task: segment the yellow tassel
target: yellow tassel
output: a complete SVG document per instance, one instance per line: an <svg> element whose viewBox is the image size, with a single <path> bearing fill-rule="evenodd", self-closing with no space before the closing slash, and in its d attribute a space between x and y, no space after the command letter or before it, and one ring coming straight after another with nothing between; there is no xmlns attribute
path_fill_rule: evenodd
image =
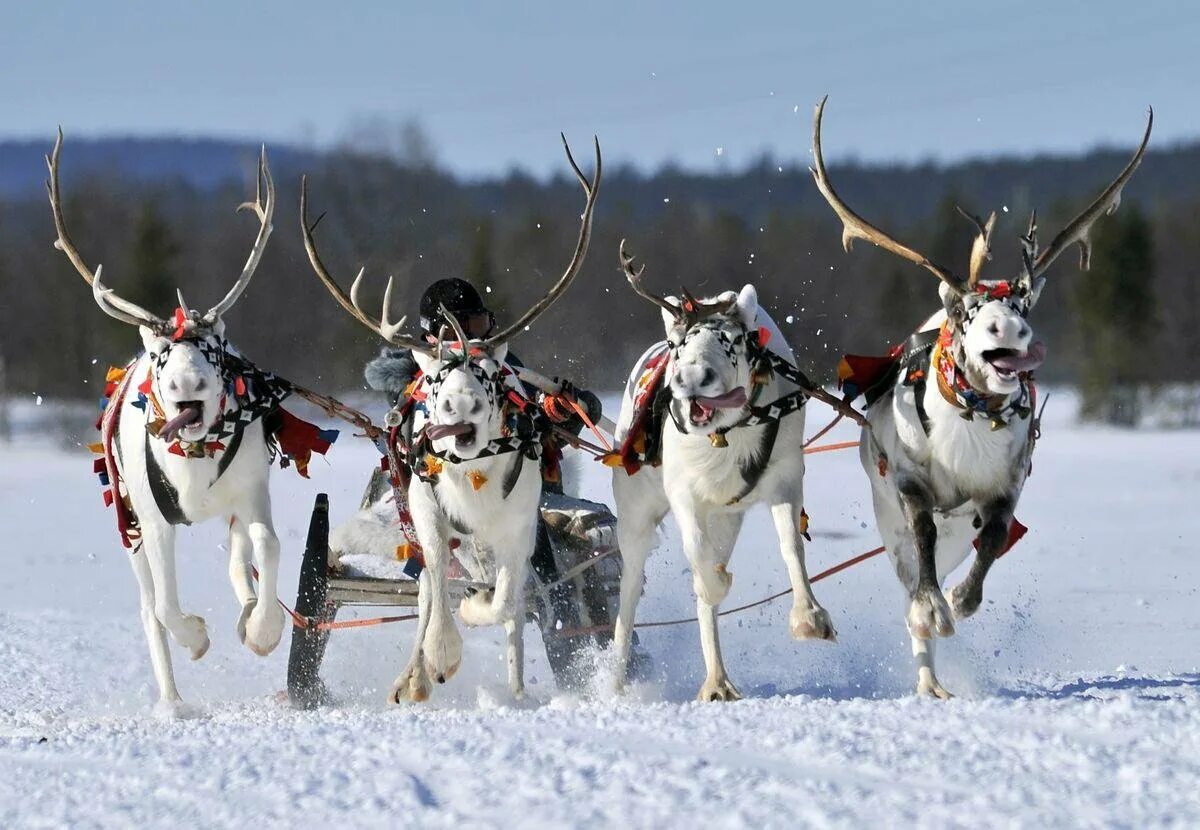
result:
<svg viewBox="0 0 1200 830"><path fill-rule="evenodd" d="M118 382L124 379L127 371L121 367L111 367L107 370L106 377L106 382Z"/></svg>
<svg viewBox="0 0 1200 830"><path fill-rule="evenodd" d="M105 451L103 443L94 443L87 445L87 449L91 452L95 454L103 455Z"/></svg>
<svg viewBox="0 0 1200 830"><path fill-rule="evenodd" d="M472 470L467 473L467 476L474 490L479 491L488 481L487 477L484 474L477 470Z"/></svg>
<svg viewBox="0 0 1200 830"><path fill-rule="evenodd" d="M426 470L428 475L440 475L443 470L443 464L441 460L434 456L426 454L425 463Z"/></svg>
<svg viewBox="0 0 1200 830"><path fill-rule="evenodd" d="M600 459L603 465L612 468L620 467L623 463L621 455L616 451L607 453Z"/></svg>
<svg viewBox="0 0 1200 830"><path fill-rule="evenodd" d="M809 516L802 508L800 519L799 528L799 532L803 535L807 537L809 530Z"/></svg>
<svg viewBox="0 0 1200 830"><path fill-rule="evenodd" d="M406 561L412 557L412 544L407 542L396 546L395 553L395 558L399 561Z"/></svg>

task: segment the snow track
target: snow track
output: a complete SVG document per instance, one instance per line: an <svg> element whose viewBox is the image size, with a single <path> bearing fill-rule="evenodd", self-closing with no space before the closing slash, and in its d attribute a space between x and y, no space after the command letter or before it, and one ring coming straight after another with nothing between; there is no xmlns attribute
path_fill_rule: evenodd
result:
<svg viewBox="0 0 1200 830"><path fill-rule="evenodd" d="M839 645L795 643L786 635L786 601L727 620L722 630L729 671L749 699L730 705L692 703L702 672L695 626L646 631L643 640L657 662L658 676L621 700L558 694L534 630L528 631L530 701L518 707L506 698L500 631L468 631L463 670L424 707L388 709L382 697L408 651L411 626L334 633L324 675L342 702L330 709L300 714L280 704L287 645L263 660L238 645L219 525L183 530L180 538L183 607L207 618L214 647L198 664L175 651L180 690L200 715L187 721L162 721L149 708L152 680L137 615L135 585L84 453L26 444L0 446L0 506L6 538L0 604L0 826L225 826L263 819L274 824L374 826L697 826L995 826L1200 824L1200 510L1200 434L1126 433L1049 423L1018 515L1032 531L992 572L983 609L939 649L943 681L961 697L946 704L915 699L899 590L884 558L864 563L815 587L839 629ZM864 479L852 451L812 457L807 481L814 532L809 568L818 570L876 545ZM347 436L308 482L277 472L272 485L284 554L281 593L292 594L312 495L329 491L335 522L352 511L374 453ZM731 565L736 580L727 606L759 598L787 584L766 514L754 511ZM649 564L643 620L691 615L690 579L672 528ZM610 501L604 469L587 464L582 495Z"/></svg>

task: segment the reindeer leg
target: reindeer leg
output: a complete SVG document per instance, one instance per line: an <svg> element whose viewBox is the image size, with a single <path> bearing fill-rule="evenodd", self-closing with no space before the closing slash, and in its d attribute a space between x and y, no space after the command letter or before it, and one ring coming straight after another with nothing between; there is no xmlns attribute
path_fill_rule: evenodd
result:
<svg viewBox="0 0 1200 830"><path fill-rule="evenodd" d="M192 660L197 660L204 656L210 645L204 618L194 615L186 614L181 610L178 593L174 545L175 541L175 528L167 523L159 524L146 521L143 527L143 550L152 576L156 617L178 643L189 650Z"/></svg>
<svg viewBox="0 0 1200 830"><path fill-rule="evenodd" d="M616 691L621 691L626 683L637 606L643 592L645 564L656 539L656 528L667 512L668 505L661 489L661 471L646 469L631 477L620 467L614 470L613 487L617 510L617 535L622 563L619 610L615 624L613 639L614 672L613 683Z"/></svg>
<svg viewBox="0 0 1200 830"><path fill-rule="evenodd" d="M917 694L947 701L953 697L939 682L934 671L934 662L935 640L931 639L922 639L911 635L912 652L918 667L918 681Z"/></svg>
<svg viewBox="0 0 1200 830"><path fill-rule="evenodd" d="M229 520L230 531L228 572L230 581L241 610L236 626L240 642L246 644L246 625L251 613L258 604L253 582L251 557L253 546L245 525L235 516L231 516Z"/></svg>
<svg viewBox="0 0 1200 830"><path fill-rule="evenodd" d="M277 597L278 568L280 545L270 519L269 504L256 505L245 524L245 531L250 543L259 574L258 583L258 598L245 619L243 643L258 656L265 656L271 653L279 643L284 629L285 617Z"/></svg>
<svg viewBox="0 0 1200 830"><path fill-rule="evenodd" d="M137 551L130 556L130 563L137 579L139 588L140 614L149 649L152 667L159 690L158 707L170 713L176 713L181 702L174 678L172 664L166 637L166 631L156 616L154 582L144 549Z"/></svg>
<svg viewBox="0 0 1200 830"><path fill-rule="evenodd" d="M425 669L422 647L430 618L431 594L428 571L421 572L418 582L418 621L413 650L410 660L404 671L396 678L389 693L388 702L395 704L406 702L423 702L430 697L432 688L428 674Z"/></svg>
<svg viewBox="0 0 1200 830"><path fill-rule="evenodd" d="M899 482L900 503L911 535L916 546L917 577L907 616L907 623L911 636L926 640L934 635L946 637L954 634L952 614L940 587L936 566L937 532L932 513L932 498L924 486L911 477Z"/></svg>
<svg viewBox="0 0 1200 830"><path fill-rule="evenodd" d="M422 592L429 594L429 616L421 647L424 669L432 679L441 684L454 675L460 666L462 657L462 641L449 606L448 585L448 567L450 555L448 532L429 485L415 478L409 489L409 502L415 528L424 554L426 567L422 575L428 574L428 583L422 583Z"/></svg>
<svg viewBox="0 0 1200 830"><path fill-rule="evenodd" d="M956 619L963 619L975 613L981 605L983 597L983 584L990 569L1003 550L1007 540L1014 507L1014 498L1006 496L989 503L981 512L984 522L978 538L978 550L967 576L951 591L950 602Z"/></svg>
<svg viewBox="0 0 1200 830"><path fill-rule="evenodd" d="M731 701L740 699L741 695L728 676L720 649L718 629L718 609L732 585L733 577L727 566L742 519L741 513L718 515L696 514L700 506L693 503L686 509L675 508L675 514L683 535L684 547L693 571L693 588L697 598L697 614L706 669L706 678L697 696L701 701Z"/></svg>
<svg viewBox="0 0 1200 830"><path fill-rule="evenodd" d="M817 601L811 587L806 567L804 541L801 531L802 498L780 498L772 501L771 510L780 544L781 551L788 573L793 592L793 605L789 618L791 634L796 639L817 639L836 642L837 634L831 622L829 614Z"/></svg>
<svg viewBox="0 0 1200 830"><path fill-rule="evenodd" d="M525 603L523 596L517 602L513 615L504 621L504 626L506 634L506 649L508 676L510 691L515 699L520 700L525 697L525 690L523 677L524 655L524 646L523 637L525 622Z"/></svg>

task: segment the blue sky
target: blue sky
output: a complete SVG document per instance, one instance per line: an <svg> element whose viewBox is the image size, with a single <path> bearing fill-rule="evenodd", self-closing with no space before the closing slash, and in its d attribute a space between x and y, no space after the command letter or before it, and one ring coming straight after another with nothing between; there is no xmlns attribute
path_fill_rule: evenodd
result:
<svg viewBox="0 0 1200 830"><path fill-rule="evenodd" d="M1147 103L1156 106L1156 144L1200 137L1200 8L1186 2L969 2L691 2L520 3L266 2L13 3L8 1L0 41L0 136L47 136L60 121L72 135L200 134L328 146L373 117L389 123L416 116L435 140L440 165L474 176L519 165L538 174L561 167L556 133L561 129L581 147L590 133L599 133L608 158L651 168L671 159L693 169L742 168L765 150L782 159L807 157L812 105L828 91L826 139L830 157L875 160L949 160L981 154L1076 150L1102 144L1130 145L1140 136Z"/></svg>

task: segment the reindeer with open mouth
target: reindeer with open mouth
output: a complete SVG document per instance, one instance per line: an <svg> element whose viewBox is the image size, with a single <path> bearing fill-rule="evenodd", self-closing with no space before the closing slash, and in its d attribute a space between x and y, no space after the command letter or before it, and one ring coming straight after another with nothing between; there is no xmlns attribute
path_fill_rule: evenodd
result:
<svg viewBox="0 0 1200 830"><path fill-rule="evenodd" d="M623 559L620 606L614 637L617 686L624 685L637 603L641 594L646 559L655 542L656 528L670 510L676 518L692 573L706 674L697 699L727 702L741 697L723 665L717 626L718 609L733 583L728 565L747 507L760 502L769 505L794 594L789 626L796 639L837 639L828 614L816 601L807 576L804 545L807 517L803 510L804 440L804 403L817 389L795 367L794 355L774 321L759 305L753 285L700 301L682 289L680 298L654 295L643 284L644 264L636 270L621 241L620 264L634 292L660 307L667 339L650 347L633 369L623 399L616 437L622 448L612 459L619 543Z"/></svg>
<svg viewBox="0 0 1200 830"><path fill-rule="evenodd" d="M393 324L389 318L393 281L389 276L379 320L362 309L358 294L364 271L360 270L347 296L320 260L307 216L307 183L302 184L301 219L306 248L316 275L344 309L390 344L410 349L421 373L408 400L419 402L415 414L401 417L398 404L393 421L406 424L414 436L403 452L407 490L397 496L397 505L407 503L425 566L419 577L418 626L411 661L390 688L389 702L424 701L432 694L431 678L441 685L460 668L463 642L451 614L448 578L452 538L471 542L469 552L460 545L457 556L477 583L491 583L461 600L458 613L467 626L503 625L506 631L508 680L514 698L523 698L523 636L526 586L535 540L542 483L538 464L545 426L523 403L521 388L505 361L508 341L529 326L567 290L583 264L591 233L592 217L602 172L599 142L595 141L595 173L590 183L577 165L564 138L567 159L586 196L576 248L567 267L550 291L509 326L487 338L471 339L443 309L455 330L444 330L436 343L401 333L406 317ZM393 469L393 487L402 487L401 471Z"/></svg>
<svg viewBox="0 0 1200 830"><path fill-rule="evenodd" d="M1023 269L1012 281L983 279L980 272L988 258L995 213L985 222L964 213L977 227L966 279L937 264L866 222L845 204L831 186L823 160L820 140L824 98L815 110L813 145L815 183L843 224L843 247L849 252L853 239L862 239L930 271L939 280L943 310L932 317L894 354L894 365L865 388L869 425L863 429L860 456L871 483L878 529L909 598L907 624L918 669L917 693L944 699L951 697L935 675L933 637L953 635L954 620L972 616L982 603L984 581L993 563L1020 535L1012 515L1028 474L1038 426L1031 373L1045 360L1045 346L1035 339L1028 317L1046 282L1045 272L1070 245L1080 245L1082 270L1089 266L1091 228L1102 215L1117 210L1122 190L1143 159L1154 121L1151 111L1141 144L1121 174L1044 249L1039 249L1035 213L1021 242ZM977 552L967 576L945 597L940 585L966 559L973 542Z"/></svg>
<svg viewBox="0 0 1200 830"><path fill-rule="evenodd" d="M175 562L175 527L224 516L230 527L229 575L242 610L236 627L243 643L258 655L268 655L280 641L285 617L276 599L279 544L273 527L267 479L274 450L264 432L263 416L273 411L287 393L286 384L246 362L226 341L223 317L239 299L256 271L272 229L276 194L264 150L259 160L256 199L239 206L256 214L260 229L240 277L220 302L204 313L188 308L180 292L176 315L167 321L123 298L102 282L100 265L92 272L70 239L61 207L59 161L63 139L61 131L49 158L48 191L57 233L56 244L90 286L96 303L108 316L138 328L145 352L110 378L111 394L101 419L103 461L96 468L110 489L105 498L117 509L118 522L140 589L141 617L159 690L159 706L167 713L182 711L166 640L166 631L197 660L210 648L205 620L180 609ZM257 596L251 581L252 559L260 580Z"/></svg>

